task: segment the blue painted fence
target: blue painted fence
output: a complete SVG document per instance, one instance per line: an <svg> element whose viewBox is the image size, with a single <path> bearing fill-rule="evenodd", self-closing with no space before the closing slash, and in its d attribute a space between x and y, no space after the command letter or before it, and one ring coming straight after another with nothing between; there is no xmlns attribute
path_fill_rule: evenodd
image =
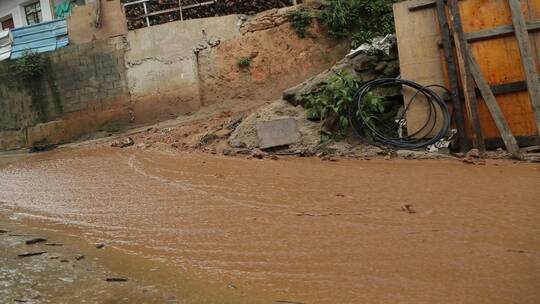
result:
<svg viewBox="0 0 540 304"><path fill-rule="evenodd" d="M60 19L52 21L45 22L34 25L13 29L11 32L13 38L11 59L17 59L22 57L26 51L31 51L37 53L49 52L68 45L69 43L67 27L67 21L64 19Z"/></svg>

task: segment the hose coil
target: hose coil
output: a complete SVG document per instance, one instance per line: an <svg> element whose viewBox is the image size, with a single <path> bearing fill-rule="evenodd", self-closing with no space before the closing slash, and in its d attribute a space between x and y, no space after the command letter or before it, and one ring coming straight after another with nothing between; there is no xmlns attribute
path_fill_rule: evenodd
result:
<svg viewBox="0 0 540 304"><path fill-rule="evenodd" d="M432 88L439 87L448 92L447 88L437 85L424 86L412 81L390 78L372 80L364 84L355 95L352 105L348 110L348 119L356 135L365 139L364 130L366 130L374 141L380 144L401 149L417 149L426 147L437 143L447 135L451 127L451 116L447 105L443 98L435 92ZM390 136L373 124L368 122L368 118L363 110L366 105L366 96L371 92L379 88L398 85L415 90L415 92L394 124L391 126L385 125L384 128L389 129L393 129L395 136ZM406 115L413 103L417 102L420 95L424 96L428 106L427 118L421 128L411 134L402 135L399 129L402 129L406 120ZM443 119L442 126L433 137L424 137L434 132L439 122L440 116ZM436 115L439 111L442 115Z"/></svg>

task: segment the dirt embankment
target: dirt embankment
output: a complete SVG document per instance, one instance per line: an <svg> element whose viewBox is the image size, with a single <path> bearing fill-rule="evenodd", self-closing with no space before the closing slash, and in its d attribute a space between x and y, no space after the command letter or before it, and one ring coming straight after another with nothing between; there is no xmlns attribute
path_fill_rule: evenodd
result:
<svg viewBox="0 0 540 304"><path fill-rule="evenodd" d="M255 100L274 100L280 97L283 91L331 67L348 52L349 43L345 40L338 40L331 38L315 19L313 24L309 29L310 35L304 39L299 38L286 17L287 12L293 8L271 10L260 14L247 21L241 28L242 36L221 43L215 47L202 50L198 54L198 59L200 86L200 92L203 106L222 101L234 99ZM248 58L250 66L240 67L237 62L243 58Z"/></svg>

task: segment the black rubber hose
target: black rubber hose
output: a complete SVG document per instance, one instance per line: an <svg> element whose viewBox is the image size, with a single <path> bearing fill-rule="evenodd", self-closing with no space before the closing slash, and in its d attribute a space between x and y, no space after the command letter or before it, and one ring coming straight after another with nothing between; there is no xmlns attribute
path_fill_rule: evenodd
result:
<svg viewBox="0 0 540 304"><path fill-rule="evenodd" d="M365 139L364 130L367 130L370 135L377 143L402 149L414 149L423 148L438 142L446 136L451 126L451 116L444 99L430 88L434 87L438 87L448 91L446 88L437 85L427 86L423 86L417 83L407 80L387 78L370 81L364 84L355 95L352 106L348 110L349 121L353 129L358 136ZM383 130L377 129L377 127L367 122L367 118L363 110L365 103L365 99L368 93L385 86L394 86L397 85L403 86L411 88L416 91L410 99L401 115L398 119L400 121L404 118L412 104L417 101L418 95L423 95L428 102L427 119L421 128L412 134L400 137L393 137L383 134ZM438 123L437 110L442 111L442 127L434 137L428 138L420 137L421 134L427 135L432 133L435 129ZM396 130L396 125L384 128Z"/></svg>

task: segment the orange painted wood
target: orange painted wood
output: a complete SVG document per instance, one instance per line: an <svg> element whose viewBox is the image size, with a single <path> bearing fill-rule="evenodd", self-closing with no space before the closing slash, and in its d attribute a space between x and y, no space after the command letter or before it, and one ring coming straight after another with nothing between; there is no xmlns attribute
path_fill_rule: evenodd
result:
<svg viewBox="0 0 540 304"><path fill-rule="evenodd" d="M516 37L510 36L471 43L471 49L481 69L482 73L490 85L495 85L526 80ZM459 2L463 26L466 33L489 29L494 27L512 24L512 16L507 0L465 0ZM509 125L512 132L515 136L537 136L537 131L531 101L528 92L518 92L496 97L497 101ZM485 138L499 138L500 134L488 110L484 101L480 99L479 106L482 129ZM540 0L521 0L524 14L527 20L540 20ZM539 51L540 41L540 35L536 33L530 35L537 68L540 72L538 64L540 57Z"/></svg>

